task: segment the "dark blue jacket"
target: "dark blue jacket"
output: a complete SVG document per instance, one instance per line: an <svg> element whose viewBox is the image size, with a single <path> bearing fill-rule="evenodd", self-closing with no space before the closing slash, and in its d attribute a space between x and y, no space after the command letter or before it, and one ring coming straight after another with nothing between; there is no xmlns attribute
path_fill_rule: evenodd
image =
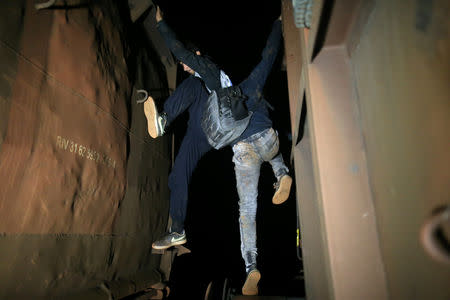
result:
<svg viewBox="0 0 450 300"><path fill-rule="evenodd" d="M273 24L271 32L267 40L266 45L263 51L261 60L248 77L239 85L244 93L248 98L246 102L248 109L254 112L247 128L240 137L239 140L244 139L256 133L272 127L272 121L270 120L268 111L263 98L263 88L277 55L281 39L281 20L276 20ZM176 58L198 73L207 86L212 90L216 90L220 88L220 69L207 57L197 55L191 51L186 49L183 44L176 39L176 36L164 20L158 22L157 27L168 47ZM190 120L197 122L197 127L201 128L202 110L195 110L195 116L190 112Z"/></svg>
<svg viewBox="0 0 450 300"><path fill-rule="evenodd" d="M242 140L264 130L272 127L272 123L263 94L263 89L266 81L271 71L274 62L277 56L281 40L281 20L277 20L273 23L271 32L267 40L266 45L262 53L262 59L247 78L243 82L239 84L243 92L248 98L246 102L248 109L254 112L247 128L242 134L238 140Z"/></svg>
<svg viewBox="0 0 450 300"><path fill-rule="evenodd" d="M206 136L201 127L201 119L204 108L209 95L201 79L193 76L190 76L182 82L165 102L164 106L164 110L167 114L168 119L167 120L169 124L179 115L188 109L189 117L186 135L190 135L192 134L202 140L207 141Z"/></svg>

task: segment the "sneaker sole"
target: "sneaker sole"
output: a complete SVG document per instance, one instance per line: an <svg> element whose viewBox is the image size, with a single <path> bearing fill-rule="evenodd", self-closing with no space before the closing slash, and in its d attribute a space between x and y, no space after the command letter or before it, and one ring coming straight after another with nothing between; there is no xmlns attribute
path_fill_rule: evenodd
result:
<svg viewBox="0 0 450 300"><path fill-rule="evenodd" d="M151 137L154 138L158 137L159 135L157 128L157 111L156 106L154 100L150 95L145 102L144 105L144 113L147 119L148 127L148 132Z"/></svg>
<svg viewBox="0 0 450 300"><path fill-rule="evenodd" d="M288 198L289 196L292 183L292 179L293 178L288 175L286 175L282 177L280 181L280 185L278 189L274 195L272 200L273 204L277 204L276 205L284 203Z"/></svg>
<svg viewBox="0 0 450 300"><path fill-rule="evenodd" d="M245 295L258 295L258 284L260 280L261 276L260 272L257 270L251 271L248 275L243 287L242 288L242 294Z"/></svg>
<svg viewBox="0 0 450 300"><path fill-rule="evenodd" d="M188 241L185 239L180 241L174 242L171 244L167 246L159 246L152 244L152 248L158 250L162 250L167 249L173 246L181 245L186 243Z"/></svg>

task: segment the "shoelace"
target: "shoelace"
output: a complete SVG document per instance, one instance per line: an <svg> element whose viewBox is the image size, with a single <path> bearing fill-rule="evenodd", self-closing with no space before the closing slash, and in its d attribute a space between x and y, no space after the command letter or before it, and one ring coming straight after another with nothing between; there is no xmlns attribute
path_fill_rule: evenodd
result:
<svg viewBox="0 0 450 300"><path fill-rule="evenodd" d="M276 190L278 190L278 189L280 186L280 181L277 181L277 182L273 184L273 188Z"/></svg>

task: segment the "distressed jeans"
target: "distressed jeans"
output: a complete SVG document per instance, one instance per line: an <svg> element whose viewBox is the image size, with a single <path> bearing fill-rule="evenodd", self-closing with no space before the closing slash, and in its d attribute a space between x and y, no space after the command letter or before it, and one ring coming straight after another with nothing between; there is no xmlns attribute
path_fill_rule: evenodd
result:
<svg viewBox="0 0 450 300"><path fill-rule="evenodd" d="M276 132L272 127L255 134L237 143L233 147L233 161L235 165L235 170L238 194L239 196L239 221L241 241L241 251L245 264L247 273L252 265L256 265L257 250L256 243L256 218L257 206L258 186L261 164L268 161L271 165L276 177L278 181L284 174L288 173L288 169L284 163L281 153L279 153L279 140Z"/></svg>

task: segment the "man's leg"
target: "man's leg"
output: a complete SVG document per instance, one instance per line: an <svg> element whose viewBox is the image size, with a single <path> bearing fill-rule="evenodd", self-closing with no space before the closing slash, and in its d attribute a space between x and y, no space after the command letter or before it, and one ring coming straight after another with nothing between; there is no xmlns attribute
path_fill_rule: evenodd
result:
<svg viewBox="0 0 450 300"><path fill-rule="evenodd" d="M281 154L279 151L279 141L277 132L272 127L256 134L252 136L253 143L256 151L264 161L269 161L272 167L274 174L277 179L277 183L274 184L275 192L272 201L275 204L280 204L287 200L289 196L291 186L292 182L292 178L288 174L289 170L284 162Z"/></svg>
<svg viewBox="0 0 450 300"><path fill-rule="evenodd" d="M189 81L183 81L183 83L176 89L172 95L165 100L164 107L162 112L158 112L156 104L154 100L150 95L144 103L144 112L147 119L148 129L149 135L154 138L163 135L167 127L175 118L188 109L192 102L196 100L192 95L192 85L189 85Z"/></svg>
<svg viewBox="0 0 450 300"><path fill-rule="evenodd" d="M240 199L239 204L240 215L239 220L241 240L241 251L245 264L247 274L247 278L241 292L245 295L258 295L258 283L261 275L257 269L256 225L257 200L258 190L258 183L260 171L260 167L262 162L257 154L255 153L251 144L243 142L240 142L233 146L234 155L233 160L235 167L238 194Z"/></svg>
<svg viewBox="0 0 450 300"><path fill-rule="evenodd" d="M277 143L269 143L263 140L263 145L269 145L274 144L275 149L265 149L270 153L278 153L271 159L269 161L277 181L274 185L275 191L272 201L275 204L279 204L283 203L288 199L292 182L292 179L289 175L289 169L285 164L282 155L279 151L279 142L278 135L276 131L270 128L269 132L271 140L275 139Z"/></svg>
<svg viewBox="0 0 450 300"><path fill-rule="evenodd" d="M173 168L169 176L168 183L170 191L170 214L175 224L179 228L172 228L178 230L183 230L187 207L188 199L188 189L190 180L194 170L196 167L201 157L212 148L207 142L207 141L198 137L191 133L188 133L184 138L177 154Z"/></svg>
<svg viewBox="0 0 450 300"><path fill-rule="evenodd" d="M274 184L275 191L274 195L272 199L273 204L282 204L287 200L289 196L292 183L292 177L288 174L289 170L284 163L281 153L277 154L270 162L276 178L277 178L277 183Z"/></svg>
<svg viewBox="0 0 450 300"><path fill-rule="evenodd" d="M207 143L206 139L196 136L192 133L188 132L183 140L178 153L172 170L169 176L170 202L170 215L172 219L172 225L169 234L165 236L161 239L152 244L154 249L165 249L177 244L181 244L186 242L186 239L184 231L184 222L186 217L186 213L188 200L188 187L193 172L198 162L202 156L213 148ZM172 242L172 237L174 238Z"/></svg>

